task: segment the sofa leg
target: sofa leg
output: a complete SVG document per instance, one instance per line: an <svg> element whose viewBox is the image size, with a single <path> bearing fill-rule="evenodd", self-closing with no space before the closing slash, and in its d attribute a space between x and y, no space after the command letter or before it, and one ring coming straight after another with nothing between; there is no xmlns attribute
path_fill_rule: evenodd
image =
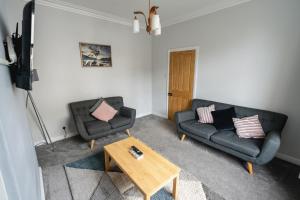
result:
<svg viewBox="0 0 300 200"><path fill-rule="evenodd" d="M129 129L126 129L126 132L129 137L131 136Z"/></svg>
<svg viewBox="0 0 300 200"><path fill-rule="evenodd" d="M92 140L90 143L90 147L92 151L94 150L95 146L95 140Z"/></svg>
<svg viewBox="0 0 300 200"><path fill-rule="evenodd" d="M180 140L183 141L185 139L186 135L184 134L182 134Z"/></svg>
<svg viewBox="0 0 300 200"><path fill-rule="evenodd" d="M253 164L251 162L247 162L247 169L250 175L253 175Z"/></svg>

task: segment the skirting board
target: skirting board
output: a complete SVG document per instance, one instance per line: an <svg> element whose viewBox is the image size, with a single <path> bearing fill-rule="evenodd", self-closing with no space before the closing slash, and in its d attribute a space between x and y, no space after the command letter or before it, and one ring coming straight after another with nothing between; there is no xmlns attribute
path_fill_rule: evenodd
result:
<svg viewBox="0 0 300 200"><path fill-rule="evenodd" d="M152 114L150 111L149 113L145 113L137 114L136 118L141 118Z"/></svg>
<svg viewBox="0 0 300 200"><path fill-rule="evenodd" d="M41 196L41 200L45 200L45 193L43 180L42 169L43 168L39 167L40 182L40 188Z"/></svg>
<svg viewBox="0 0 300 200"><path fill-rule="evenodd" d="M165 119L169 118L167 116L163 114L157 113L153 112L155 113L152 113L152 114L160 117Z"/></svg>
<svg viewBox="0 0 300 200"><path fill-rule="evenodd" d="M278 158L294 164L300 166L300 159L294 157L281 153L277 153L276 157Z"/></svg>
<svg viewBox="0 0 300 200"><path fill-rule="evenodd" d="M75 135L76 134L68 134L66 138L65 139L64 135L52 136L51 138L52 142L60 141L61 140L66 139ZM34 142L34 146L38 146L46 144L47 143L43 140L39 140L39 141Z"/></svg>
<svg viewBox="0 0 300 200"><path fill-rule="evenodd" d="M61 140L69 138L74 136L77 134L72 133L68 133L67 137L65 138L64 135L52 136L51 138L52 142L56 142ZM46 144L45 143L45 141L44 140L41 140L34 142L34 146L38 146ZM152 114L150 113L146 113L142 114L138 114L137 117L138 118L144 117Z"/></svg>

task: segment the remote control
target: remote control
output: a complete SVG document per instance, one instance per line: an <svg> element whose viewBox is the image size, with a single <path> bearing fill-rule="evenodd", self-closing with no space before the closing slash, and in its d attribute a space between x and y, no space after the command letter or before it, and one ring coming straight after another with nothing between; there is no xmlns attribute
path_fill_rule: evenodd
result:
<svg viewBox="0 0 300 200"><path fill-rule="evenodd" d="M139 160L143 157L143 153L137 148L135 146L131 146L131 147L129 151L135 158Z"/></svg>

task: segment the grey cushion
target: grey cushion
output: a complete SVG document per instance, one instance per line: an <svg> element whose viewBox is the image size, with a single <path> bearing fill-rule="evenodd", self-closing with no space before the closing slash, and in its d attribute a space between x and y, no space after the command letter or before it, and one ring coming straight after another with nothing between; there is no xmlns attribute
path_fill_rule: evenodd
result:
<svg viewBox="0 0 300 200"><path fill-rule="evenodd" d="M111 128L116 128L127 125L131 122L131 119L123 116L117 115L113 118L113 119L109 121L109 124L113 127Z"/></svg>
<svg viewBox="0 0 300 200"><path fill-rule="evenodd" d="M98 120L94 120L92 121L84 122L84 124L87 130L88 134L92 135L97 134L100 132L106 131L111 129L111 125L107 122L102 121Z"/></svg>
<svg viewBox="0 0 300 200"><path fill-rule="evenodd" d="M187 131L195 135L208 139L210 139L210 138L213 134L217 132L216 128L212 125L211 124L207 124L201 123L196 120L189 120L187 121L181 122L180 125L182 129Z"/></svg>
<svg viewBox="0 0 300 200"><path fill-rule="evenodd" d="M236 133L235 133L231 131L220 131L211 136L211 141L218 144L232 149L237 151L248 155L252 157L257 157L260 152L263 141L263 139L251 139L239 138Z"/></svg>

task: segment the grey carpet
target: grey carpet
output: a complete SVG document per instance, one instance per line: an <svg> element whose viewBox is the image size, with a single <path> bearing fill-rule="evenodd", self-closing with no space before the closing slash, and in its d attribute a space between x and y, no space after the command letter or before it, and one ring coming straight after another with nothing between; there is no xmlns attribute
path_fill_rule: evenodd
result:
<svg viewBox="0 0 300 200"><path fill-rule="evenodd" d="M208 187L219 194L227 200L238 200L243 199L252 200L265 200L269 199L276 200L292 200L300 199L300 180L297 179L300 168L296 166L281 160L275 159L269 164L265 166L254 166L255 175L251 176L246 172L240 160L193 140L189 138L181 143L175 131L175 126L173 122L151 115L137 120L135 126L131 131L134 136L140 139L188 172L195 176ZM66 200L71 199L70 193L62 165L85 157L94 153L89 150L85 141L76 136L66 140L57 142L55 152L51 152L51 148L47 145L36 147L39 162L43 169L43 173L46 195L47 200ZM125 138L127 134L119 133L97 140L97 151L101 151L104 145Z"/></svg>

